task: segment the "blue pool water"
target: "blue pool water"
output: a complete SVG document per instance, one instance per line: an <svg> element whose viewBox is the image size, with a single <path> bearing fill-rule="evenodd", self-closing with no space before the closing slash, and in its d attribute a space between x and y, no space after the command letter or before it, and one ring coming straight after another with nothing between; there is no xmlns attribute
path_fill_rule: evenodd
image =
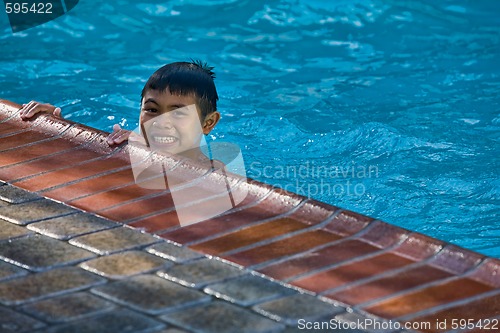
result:
<svg viewBox="0 0 500 333"><path fill-rule="evenodd" d="M493 256L500 257L499 195L500 81L500 2L485 0L325 0L239 1L234 0L160 1L119 0L107 3L82 1L68 14L42 26L12 35L5 13L0 13L0 97L19 102L35 99L61 106L67 118L109 131L116 121L131 130L137 126L140 92L147 77L158 67L169 62L200 57L215 66L222 119L209 140L234 142L242 148L249 176L345 208L353 210Z"/></svg>

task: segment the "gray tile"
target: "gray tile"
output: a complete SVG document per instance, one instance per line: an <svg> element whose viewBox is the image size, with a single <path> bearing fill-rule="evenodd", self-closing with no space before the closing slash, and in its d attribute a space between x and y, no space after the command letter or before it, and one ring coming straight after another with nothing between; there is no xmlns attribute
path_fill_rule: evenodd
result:
<svg viewBox="0 0 500 333"><path fill-rule="evenodd" d="M170 280L190 287L199 288L211 283L223 281L236 276L244 274L247 271L215 259L202 259L195 261L186 263L186 264L177 265L169 269L158 272L158 275Z"/></svg>
<svg viewBox="0 0 500 333"><path fill-rule="evenodd" d="M20 308L24 312L48 322L52 323L65 322L100 313L115 307L113 303L109 302L91 294L83 292L79 292L77 293L69 294L36 302L30 303Z"/></svg>
<svg viewBox="0 0 500 333"><path fill-rule="evenodd" d="M68 292L79 290L105 282L106 280L80 268L72 267L66 267L48 271L43 273L31 274L12 280L10 280L0 283L0 303L8 305L17 305L28 301L32 301L57 295L61 295Z"/></svg>
<svg viewBox="0 0 500 333"><path fill-rule="evenodd" d="M86 213L78 213L56 218L46 220L28 225L28 229L35 231L53 238L65 240L81 235L102 230L119 227L121 224L108 220Z"/></svg>
<svg viewBox="0 0 500 333"><path fill-rule="evenodd" d="M141 232L138 230L126 227L120 227L112 229L98 232L74 238L69 241L72 244L89 250L99 254L109 254L115 252L127 250L144 246L161 241L161 240L149 234Z"/></svg>
<svg viewBox="0 0 500 333"><path fill-rule="evenodd" d="M306 294L298 294L270 301L254 306L254 310L264 315L277 320L282 321L289 325L295 326L300 319L308 321L312 321L327 317L330 318L335 314L342 312L345 312L345 308L339 307L322 301L316 297Z"/></svg>
<svg viewBox="0 0 500 333"><path fill-rule="evenodd" d="M126 309L117 309L117 310L98 315L93 317L77 320L68 324L50 328L39 332L40 333L124 333L151 333L163 328L165 324L145 316Z"/></svg>
<svg viewBox="0 0 500 333"><path fill-rule="evenodd" d="M6 220L17 224L24 225L37 221L69 214L77 212L75 209L48 199L40 200L18 204L14 204L2 207L0 207L0 217Z"/></svg>
<svg viewBox="0 0 500 333"><path fill-rule="evenodd" d="M204 292L243 306L248 306L258 302L262 302L280 297L288 296L297 292L295 290L283 286L278 283L255 275L250 274L220 283L210 285L204 288Z"/></svg>
<svg viewBox="0 0 500 333"><path fill-rule="evenodd" d="M15 265L5 262L0 260L0 281L9 279L20 276L25 275L29 272L28 271Z"/></svg>
<svg viewBox="0 0 500 333"><path fill-rule="evenodd" d="M42 198L42 197L34 193L30 192L9 184L4 184L6 185L0 186L0 200L10 203L16 204L31 201L38 200Z"/></svg>
<svg viewBox="0 0 500 333"><path fill-rule="evenodd" d="M9 241L4 241L0 242L0 258L7 261L34 271L40 271L59 266L75 263L95 257L93 253L68 244L68 243L40 235L34 235L15 239Z"/></svg>
<svg viewBox="0 0 500 333"><path fill-rule="evenodd" d="M192 260L197 259L204 257L204 254L190 249L185 247L179 246L169 242L165 241L154 245L147 248L148 252L166 259L173 261L177 263L184 263Z"/></svg>
<svg viewBox="0 0 500 333"><path fill-rule="evenodd" d="M3 333L16 333L31 332L36 329L38 329L45 326L45 324L39 321L20 313L11 310L6 308L0 307L0 331Z"/></svg>
<svg viewBox="0 0 500 333"><path fill-rule="evenodd" d="M145 273L162 268L172 267L173 263L148 253L140 251L126 251L94 259L80 264L81 267L94 273L113 279L118 279L137 274Z"/></svg>
<svg viewBox="0 0 500 333"><path fill-rule="evenodd" d="M136 276L126 280L121 280L101 286L92 289L92 292L113 301L150 314L156 314L188 307L201 302L206 302L210 300L210 297L198 291L187 288L166 280L154 275L143 275Z"/></svg>
<svg viewBox="0 0 500 333"><path fill-rule="evenodd" d="M32 231L28 230L24 227L19 226L7 221L3 220L0 219L0 241L2 240L6 240L26 235L34 233Z"/></svg>
<svg viewBox="0 0 500 333"><path fill-rule="evenodd" d="M182 327L195 332L214 333L250 333L279 332L284 329L284 325L267 318L261 316L247 309L244 309L225 302L216 301L211 303L168 314L161 316L161 319L177 326Z"/></svg>

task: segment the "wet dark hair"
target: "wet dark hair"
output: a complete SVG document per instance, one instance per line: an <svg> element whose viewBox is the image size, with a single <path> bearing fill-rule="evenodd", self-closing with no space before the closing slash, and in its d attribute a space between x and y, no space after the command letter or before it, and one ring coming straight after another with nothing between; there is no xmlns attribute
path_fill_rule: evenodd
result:
<svg viewBox="0 0 500 333"><path fill-rule="evenodd" d="M199 60L191 60L191 62L176 62L165 65L152 74L146 83L141 94L142 99L148 90L152 90L165 91L167 88L171 94L188 95L194 95L198 103L203 120L209 114L217 110L217 105L218 96L214 82L215 76L213 68Z"/></svg>

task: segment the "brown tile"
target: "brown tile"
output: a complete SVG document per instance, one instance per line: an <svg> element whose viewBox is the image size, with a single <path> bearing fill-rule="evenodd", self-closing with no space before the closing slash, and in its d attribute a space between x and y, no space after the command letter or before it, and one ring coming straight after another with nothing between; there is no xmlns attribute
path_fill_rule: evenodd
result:
<svg viewBox="0 0 500 333"><path fill-rule="evenodd" d="M353 263L344 265L325 271L294 280L290 283L299 287L316 292L321 292L338 287L370 277L414 263L414 261L389 253L385 253L377 256L373 257Z"/></svg>
<svg viewBox="0 0 500 333"><path fill-rule="evenodd" d="M381 250L367 243L356 240L345 240L319 250L306 253L299 257L262 268L257 271L277 279L284 280L300 274L310 272L323 267L335 264L361 256L367 255Z"/></svg>
<svg viewBox="0 0 500 333"><path fill-rule="evenodd" d="M174 207L174 203L170 193L165 193L154 197L143 199L99 211L99 215L103 216L116 221L124 221L139 218L152 213Z"/></svg>
<svg viewBox="0 0 500 333"><path fill-rule="evenodd" d="M30 132L21 133L13 135L3 138L0 142L0 151L12 149L16 149L23 146L35 143L39 141L46 140L46 144L52 144L48 142L55 140L50 135L46 135L32 131L28 131Z"/></svg>
<svg viewBox="0 0 500 333"><path fill-rule="evenodd" d="M481 282L492 286L500 289L500 260L491 258L488 258L479 265L479 266L469 277Z"/></svg>
<svg viewBox="0 0 500 333"><path fill-rule="evenodd" d="M359 236L360 239L367 242L379 247L386 248L395 245L399 243L405 239L410 232L395 226L390 225L384 222L378 221L374 221L369 227L366 232Z"/></svg>
<svg viewBox="0 0 500 333"><path fill-rule="evenodd" d="M127 162L117 158L106 158L104 159L96 160L73 167L71 166L67 168L50 172L18 182L15 185L35 192L44 190L56 186L65 184L72 181L77 181L83 178L94 176L105 173L108 173L118 168L125 167L131 167ZM64 164L66 162L59 160L59 165Z"/></svg>
<svg viewBox="0 0 500 333"><path fill-rule="evenodd" d="M2 166L7 166L20 163L26 162L31 160L35 158L44 156L51 155L58 152L73 149L77 149L74 144L63 139L58 138L53 140L49 143L45 142L41 142L33 144L28 146L22 147L16 149L14 155L11 150L0 152L0 161L2 162ZM66 160L66 162L73 162L73 160Z"/></svg>
<svg viewBox="0 0 500 333"><path fill-rule="evenodd" d="M23 133L30 130L30 126L18 127L11 126L7 123L0 123L0 138L8 137L8 136L16 134Z"/></svg>
<svg viewBox="0 0 500 333"><path fill-rule="evenodd" d="M60 150L55 147L48 149L46 154L39 153L35 154L31 154L31 152L27 152L27 154L20 155L7 152L8 157L4 156L0 152L0 163L3 167L0 167L0 177L13 182L22 178L35 175L64 166L73 165L84 162L97 157L101 158L99 155L82 147L74 148L67 150ZM41 147L46 147L48 145L40 144ZM65 161L65 163L61 165L61 161Z"/></svg>
<svg viewBox="0 0 500 333"><path fill-rule="evenodd" d="M404 316L430 308L473 296L493 290L493 287L489 286L467 278L462 278L444 283L431 286L424 289L412 292L396 297L384 301L378 302L365 308L366 311L385 318L394 318Z"/></svg>
<svg viewBox="0 0 500 333"><path fill-rule="evenodd" d="M291 218L310 225L320 223L324 221L333 215L339 208L332 206L313 200L309 200L291 214L288 216Z"/></svg>
<svg viewBox="0 0 500 333"><path fill-rule="evenodd" d="M431 260L430 264L439 268L453 273L459 275L463 274L478 265L483 258L484 260L484 256L477 253L474 253L459 247L453 245L449 245L444 248Z"/></svg>
<svg viewBox="0 0 500 333"><path fill-rule="evenodd" d="M277 193L272 193L258 204L241 210L236 209L217 217L212 218L203 222L187 226L180 229L162 234L160 234L161 237L183 244L202 240L208 236L224 233L234 229L270 218L278 216L293 209L294 205L298 205L297 201L290 202L287 204L281 204L281 195Z"/></svg>
<svg viewBox="0 0 500 333"><path fill-rule="evenodd" d="M50 190L44 191L43 195L65 202L68 202L77 198L90 195L94 193L98 193L126 184L133 184L133 177L131 169L128 168L120 171L111 172L107 174L76 182ZM97 207L100 203L99 199L90 198L86 201L80 202L77 203L71 201L70 205L86 210L98 211Z"/></svg>
<svg viewBox="0 0 500 333"><path fill-rule="evenodd" d="M326 227L325 225L324 229L342 236L352 235L360 231L366 227L373 219L369 217L358 214L351 211L341 211Z"/></svg>
<svg viewBox="0 0 500 333"><path fill-rule="evenodd" d="M123 203L138 199L143 196L150 195L161 192L163 190L153 190L140 187L134 183L127 185L116 185L116 181L109 181L105 180L115 175L115 173L97 178L68 186L71 190L71 198L68 198L68 203L77 207L93 207L93 209L97 211ZM84 193L88 187L84 185L93 185L93 183L100 183L102 186L92 188L92 192L96 193L82 197L80 193ZM121 187L110 189L108 188L115 182L114 186L119 186ZM79 198L73 198L76 194Z"/></svg>
<svg viewBox="0 0 500 333"><path fill-rule="evenodd" d="M426 332L442 332L451 330L451 324L454 318L456 320L465 319L474 321L476 323L482 319L493 318L500 315L500 294L495 295L482 298L446 309L437 311L431 314L414 318L413 317L412 322L425 322L429 321L435 323L437 320L443 323L446 319L447 325L447 329L435 329L435 325L432 330L426 330ZM485 332L494 332L495 329L491 330L482 330Z"/></svg>
<svg viewBox="0 0 500 333"><path fill-rule="evenodd" d="M217 255L228 251L247 246L268 239L288 233L303 229L307 227L307 225L296 220L288 218L282 218L247 228L201 243L191 246L191 248L210 254Z"/></svg>
<svg viewBox="0 0 500 333"><path fill-rule="evenodd" d="M221 257L245 266L249 266L263 263L267 261L280 259L286 256L297 254L311 249L318 246L341 239L339 236L331 233L320 230L316 230L303 233L254 248Z"/></svg>
<svg viewBox="0 0 500 333"><path fill-rule="evenodd" d="M150 233L154 233L176 227L180 226L179 219L175 210L170 211L147 217L141 218L140 220L127 224L132 227L138 228Z"/></svg>
<svg viewBox="0 0 500 333"><path fill-rule="evenodd" d="M228 198L225 194L214 195L213 193L207 193L195 188L185 188L186 192L180 193L176 190L173 194L173 202L179 205L175 207L175 211L163 212L158 209L155 215L163 215L160 220L157 216L152 221L151 219L145 220L141 216L140 221L130 221L134 227L140 227L152 232L162 233L173 225L166 225L162 223L161 219L171 222L176 221L179 225L183 227L208 220L215 215L223 214L231 209L231 204ZM180 194L183 198L179 204L178 199ZM194 194L190 193L192 190ZM156 212L152 210L151 212Z"/></svg>
<svg viewBox="0 0 500 333"><path fill-rule="evenodd" d="M408 236L408 238L392 251L396 253L413 259L418 261L426 259L434 255L441 250L445 243L443 242L424 235L416 233L413 233Z"/></svg>
<svg viewBox="0 0 500 333"><path fill-rule="evenodd" d="M325 295L328 297L351 305L357 305L409 289L428 283L439 280L451 277L451 274L430 266L424 265L407 269L407 270L361 284L358 284L349 288Z"/></svg>

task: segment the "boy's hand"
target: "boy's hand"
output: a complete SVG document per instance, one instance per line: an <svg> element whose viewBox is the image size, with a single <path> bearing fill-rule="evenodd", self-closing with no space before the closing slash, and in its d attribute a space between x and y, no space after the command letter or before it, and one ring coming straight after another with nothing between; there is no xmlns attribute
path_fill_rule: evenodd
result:
<svg viewBox="0 0 500 333"><path fill-rule="evenodd" d="M20 110L20 116L23 121L32 117L36 114L40 112L45 112L53 114L54 116L61 117L61 109L50 104L45 104L34 101L30 101L29 103L25 104L23 104L22 108Z"/></svg>
<svg viewBox="0 0 500 333"><path fill-rule="evenodd" d="M107 143L110 145L119 144L125 141L129 138L131 131L126 130L121 128L120 125L116 124L113 127L113 131L107 138Z"/></svg>

